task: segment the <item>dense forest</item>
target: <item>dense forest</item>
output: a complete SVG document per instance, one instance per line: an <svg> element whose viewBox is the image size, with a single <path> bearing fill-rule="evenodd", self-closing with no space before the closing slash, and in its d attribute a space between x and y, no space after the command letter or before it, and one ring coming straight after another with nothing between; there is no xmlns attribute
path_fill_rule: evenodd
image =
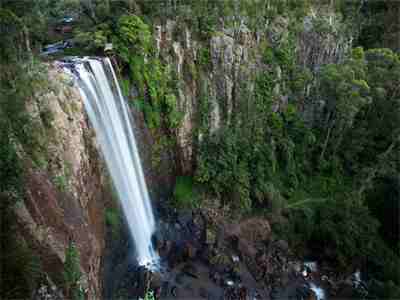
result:
<svg viewBox="0 0 400 300"><path fill-rule="evenodd" d="M67 56L103 56L106 44L113 45L107 54L115 64L122 89L133 110L139 111L154 141L151 157L152 168L161 172L163 158L168 157L173 183L167 204L178 210L203 209L212 201L228 210L226 218L234 221L246 217L261 217L269 220L274 238L287 240L291 249L298 257L312 257L333 267L336 272L350 273L358 268L364 274L368 295L354 294L354 298L395 299L400 297L400 7L399 1L349 0L318 1L262 0L156 0L99 1L95 0L0 0L0 115L1 299L30 298L43 279L40 260L29 242L22 238L16 225L13 207L25 200L26 168L49 170L48 141L53 119L48 110L42 107L38 118L47 130L38 130L37 120L27 108L29 102L53 88L49 82L47 66L54 60ZM231 97L219 92L227 87L216 84L215 94L207 75L224 76L228 67L216 57L213 41L224 40L230 31L235 38L244 32L251 45L243 43L249 63L235 70ZM176 70L170 49L157 40L156 28L172 20L176 23L172 39L196 45L195 55L184 57ZM66 259L60 281L68 296L82 299L82 294L74 290L79 273L79 256L72 243L66 252ZM42 56L43 47L61 40L70 40L71 46L52 56ZM65 33L55 29L65 15L74 18L73 28ZM189 88L193 93L190 119L180 99ZM69 187L63 176L57 176L53 182L62 193ZM118 222L113 210L106 213L106 226L113 227ZM302 53L300 39L312 44L313 53ZM324 52L328 59L318 58L318 51ZM190 39L183 35L190 30Z"/></svg>

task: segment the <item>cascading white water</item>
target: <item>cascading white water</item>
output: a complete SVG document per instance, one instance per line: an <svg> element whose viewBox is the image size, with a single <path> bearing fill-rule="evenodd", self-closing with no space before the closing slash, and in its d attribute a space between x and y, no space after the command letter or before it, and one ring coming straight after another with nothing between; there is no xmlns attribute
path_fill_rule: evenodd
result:
<svg viewBox="0 0 400 300"><path fill-rule="evenodd" d="M108 169L123 209L136 248L139 265L154 265L158 260L158 254L154 251L151 239L155 229L155 223L148 192L132 127L130 114L109 58L85 58L73 64L74 68L73 72L84 100L84 104L90 120L95 132Z"/></svg>
<svg viewBox="0 0 400 300"><path fill-rule="evenodd" d="M325 300L325 291L320 287L319 287L315 284L311 282L308 284L310 285L310 289L315 293L317 300Z"/></svg>

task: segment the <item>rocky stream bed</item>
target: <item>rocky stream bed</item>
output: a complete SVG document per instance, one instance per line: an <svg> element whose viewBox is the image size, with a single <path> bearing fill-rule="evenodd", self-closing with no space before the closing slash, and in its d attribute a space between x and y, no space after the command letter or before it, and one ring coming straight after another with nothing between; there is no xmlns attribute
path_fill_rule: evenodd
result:
<svg viewBox="0 0 400 300"><path fill-rule="evenodd" d="M352 295L355 291L354 287L355 283L354 278L340 278L319 269L317 262L303 262L292 253L286 241L272 239L270 226L267 220L253 217L236 224L227 224L203 210L183 212L169 211L160 207L158 210L162 217L158 223L158 230L154 236L153 241L160 255L160 264L154 272L136 264L133 246L126 238L114 252L105 281L105 298L143 298L147 290L153 291L155 299L237 299L241 300L250 299L313 299L318 300L340 298Z"/></svg>

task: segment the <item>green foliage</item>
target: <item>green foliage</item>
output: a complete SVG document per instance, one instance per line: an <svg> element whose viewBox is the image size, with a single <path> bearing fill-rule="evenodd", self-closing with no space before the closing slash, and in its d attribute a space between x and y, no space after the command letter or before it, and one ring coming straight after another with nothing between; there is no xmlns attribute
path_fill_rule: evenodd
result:
<svg viewBox="0 0 400 300"><path fill-rule="evenodd" d="M272 47L268 44L264 45L265 48L263 54L263 62L269 65L274 66L278 65L282 67L283 70L289 74L294 66L295 63L294 48L292 37L289 37L288 40L284 41L277 47Z"/></svg>
<svg viewBox="0 0 400 300"><path fill-rule="evenodd" d="M393 253L398 250L397 239L386 233L394 230L396 224L387 221L388 210L393 211L391 219L398 219L398 202L391 198L399 193L394 183L399 173L400 129L399 56L387 49L377 49L366 51L360 48L354 49L351 57L340 64L325 65L315 74L296 66L290 44L278 49L266 46L264 54L264 63L271 67L256 78L254 94L244 101L252 101L252 107L236 112L236 123L225 126L211 134L207 132L200 145L196 180L208 186L213 193L234 207L247 211L261 209L270 216L285 215L289 221L275 223L273 232L279 233L290 241L292 246L301 254L306 246L343 269L358 267L367 261L374 266L373 276L382 283L376 286L377 295L396 295L399 284L396 278L399 256ZM279 99L274 91L276 83L288 87L290 97L305 97L305 86L316 80L318 88L310 95L324 102L320 120L311 126L305 124L294 103L290 101L286 106L278 108L276 104ZM373 191L379 187L377 178L384 178L384 188ZM276 75L277 65L283 70L281 81ZM378 230L380 220L388 230ZM395 292L383 292L385 287ZM378 247L381 254L373 254ZM388 270L388 275L382 275L383 270Z"/></svg>
<svg viewBox="0 0 400 300"><path fill-rule="evenodd" d="M179 208L192 208L198 205L199 198L196 194L194 188L194 183L192 178L187 176L180 176L176 178L176 181L174 191L174 205Z"/></svg>
<svg viewBox="0 0 400 300"><path fill-rule="evenodd" d="M246 149L240 147L244 141L239 139L242 137L227 128L224 132L213 136L207 137L202 146L196 180L201 183L209 184L215 194L220 197L227 198L233 201L233 205L240 207L245 210L249 210L251 205L249 197L249 173L245 158L241 156ZM233 200L237 200L236 204Z"/></svg>
<svg viewBox="0 0 400 300"><path fill-rule="evenodd" d="M157 141L154 145L153 143L152 152L152 158L151 156L152 162L152 166L156 169L161 167L162 157L169 149L173 149L175 145L176 141L164 135L160 135L162 136L157 136Z"/></svg>
<svg viewBox="0 0 400 300"><path fill-rule="evenodd" d="M0 56L2 59L2 63L4 63L11 59L10 63L16 60L20 56L24 55L23 41L23 37L21 32L24 28L24 24L20 18L12 11L9 9L0 8L0 32L4 38L1 42L0 47Z"/></svg>
<svg viewBox="0 0 400 300"><path fill-rule="evenodd" d="M178 110L176 97L174 93L174 88L171 71L163 65L153 52L153 40L151 36L150 27L146 24L136 15L124 15L118 21L116 34L113 40L116 52L121 59L128 65L131 73L130 80L136 85L140 95L143 110L149 127L153 129L162 127L164 125L170 129L178 128L183 116ZM161 124L163 120L166 124Z"/></svg>
<svg viewBox="0 0 400 300"><path fill-rule="evenodd" d="M77 41L90 54L99 54L106 42L113 42L116 56L124 76L130 79L122 84L125 95L129 96L130 84L136 85L139 96L134 102L142 111L157 140L153 153L153 164L159 166L163 152L176 146L173 138L184 117L178 108L175 75L155 54L149 19L132 14L142 12L147 16L175 17L189 26L195 37L205 41L216 34L223 24L236 30L243 21L250 29L262 29L280 14L288 20L289 37L264 46L263 61L266 66L256 79L254 92L243 96L230 123L210 133L210 101L202 90L199 102L199 148L195 181L203 184L226 203L244 212L262 211L274 216L282 214L289 217L287 224L277 224L296 248L312 245L322 255L335 261L339 266L350 266L367 259L379 284L372 284L377 296L398 297L399 243L395 236L386 234L394 225L387 220L387 211L394 211L392 218L398 220L398 202L393 201L398 189L400 138L400 96L399 92L400 66L398 54L388 49L376 49L365 51L361 48L353 49L351 57L338 64L326 65L312 74L309 70L296 65L295 34L303 25L303 18L309 11L313 1L250 0L246 1L189 1L73 1L7 1L2 2L0 12L0 54L2 71L0 75L0 196L6 198L8 207L23 197L23 163L19 157L29 157L38 166L43 166L46 159L46 130L39 130L39 123L51 128L52 118L50 111L40 110L40 118L33 118L26 110L27 104L46 84L44 68L32 58L29 46L37 47L47 38L43 31L50 15L57 18L68 9L81 11L86 17L78 26ZM382 13L394 7L391 2L379 3L367 0L362 11L369 21L363 24L359 43L370 47L382 41L390 45L390 37L384 34L397 26L383 26L394 18L384 18ZM325 17L312 18L314 27L319 34L347 35L347 23L357 19L361 6L353 1L335 1L334 8L342 13L345 26L332 26ZM79 260L76 248L68 247L65 277L73 298L79 298ZM197 206L192 178L178 177L174 194L177 207ZM185 69L194 80L211 65L209 48L201 47L196 60L201 67L191 64ZM316 121L305 124L299 103L317 107L316 103L321 103L321 113L316 113ZM106 221L114 233L120 224L116 210L105 210ZM11 274L9 284L15 277L25 284L26 280L7 260L2 258ZM65 190L68 174L55 177L55 183L61 191ZM15 294L6 294L7 298L13 296L24 298L30 291L20 287ZM24 250L21 266L28 266L31 256ZM288 103L283 103L279 94L288 95ZM378 231L376 218L383 224ZM275 92L279 83L280 93Z"/></svg>
<svg viewBox="0 0 400 300"><path fill-rule="evenodd" d="M75 300L80 299L84 299L84 294L79 284L79 279L80 281L82 275L80 269L80 261L78 249L76 247L73 243L71 243L66 250L65 255L66 259L65 259L63 276L64 275L65 286L70 298Z"/></svg>
<svg viewBox="0 0 400 300"><path fill-rule="evenodd" d="M178 110L177 105L177 99L175 95L173 94L167 94L165 97L166 108L167 118L168 116L167 122L168 126L173 129L178 128L183 118L183 113Z"/></svg>
<svg viewBox="0 0 400 300"><path fill-rule="evenodd" d="M118 54L124 61L129 62L131 54L138 56L142 55L145 56L149 54L152 48L152 39L150 31L150 27L141 20L141 18L135 15L122 15L118 21L117 28L118 26L117 36L114 40L114 44L117 49Z"/></svg>
<svg viewBox="0 0 400 300"><path fill-rule="evenodd" d="M263 53L263 62L266 64L273 65L274 63L275 57L274 53L273 48L268 45L265 45L265 49Z"/></svg>
<svg viewBox="0 0 400 300"><path fill-rule="evenodd" d="M325 152L329 148L335 153L340 146L344 136L349 129L353 127L355 118L362 108L370 102L370 95L369 97L370 88L366 80L366 63L361 59L350 59L347 63L340 65L328 65L323 68L321 72L321 93L326 102L326 117L327 123L323 124L325 132L325 141L322 148L321 155L321 159L324 159Z"/></svg>
<svg viewBox="0 0 400 300"><path fill-rule="evenodd" d="M210 65L211 62L210 51L209 49L205 47L201 47L198 51L198 55L197 59L199 64L202 66L206 67Z"/></svg>
<svg viewBox="0 0 400 300"><path fill-rule="evenodd" d="M285 202L280 189L284 187L289 191L297 187L310 167L307 156L314 141L314 136L311 130L305 126L296 111L295 106L290 104L281 112L273 111L273 105L277 99L273 92L274 87L277 82L273 72L265 72L257 78L253 106L250 111L240 114L244 119L242 125L223 128L217 133L206 136L200 147L200 152L196 177L197 181L208 184L214 193L232 205L240 208L244 211L249 211L258 205L265 205L272 211L280 211Z"/></svg>
<svg viewBox="0 0 400 300"><path fill-rule="evenodd" d="M400 107L398 86L400 83L400 62L397 55L387 49L368 50L365 54L366 68L367 68L366 81L370 89L370 94L371 100L368 105L364 106L354 121L353 128L345 137L346 147L342 151L350 164L358 171L364 170L361 177L366 180L362 187L367 187L369 183L368 179L372 176L376 176L384 174L393 174L397 172L398 168L395 163L397 160L394 154L398 151L400 134L399 128L400 116L399 111ZM368 172L369 176L365 176Z"/></svg>
<svg viewBox="0 0 400 300"><path fill-rule="evenodd" d="M122 92L124 96L124 97L129 98L130 94L130 87L131 83L130 83L129 79L123 78L119 81L121 88Z"/></svg>
<svg viewBox="0 0 400 300"><path fill-rule="evenodd" d="M390 299L398 299L400 296L400 287L397 285L391 280L385 282L373 281L371 282L369 286L369 294L371 298Z"/></svg>
<svg viewBox="0 0 400 300"><path fill-rule="evenodd" d="M203 92L199 97L198 121L198 125L196 129L197 129L199 137L209 133L210 117L210 113L212 109L212 105L209 100L207 96L205 96Z"/></svg>
<svg viewBox="0 0 400 300"><path fill-rule="evenodd" d="M297 66L295 66L292 71L291 76L291 78L289 82L290 88L293 94L297 96L303 96L306 90L308 84L311 84L313 77L312 73L311 72L308 68L304 68Z"/></svg>
<svg viewBox="0 0 400 300"><path fill-rule="evenodd" d="M400 253L398 231L393 229L400 228L399 207L400 209L400 182L398 182L395 176L387 176L380 176L374 180L373 187L366 196L366 203L371 213L381 224L379 231L385 243L396 253Z"/></svg>
<svg viewBox="0 0 400 300"><path fill-rule="evenodd" d="M38 287L43 278L44 273L39 259L35 254L33 249L21 236L16 234L17 232L16 216L13 212L14 200L10 194L6 195L0 190L0 237L2 242L0 260L2 276L0 278L0 287L1 285L0 296L3 299L27 299Z"/></svg>
<svg viewBox="0 0 400 300"><path fill-rule="evenodd" d="M41 44L46 38L47 28L49 19L48 19L46 6L48 1L44 0L30 1L19 1L5 0L1 2L0 15L0 33L3 38L0 44L0 57L3 59L5 55L10 59L20 58L23 56L29 55L30 48L35 48ZM4 60L4 64L6 62L13 62L9 60Z"/></svg>
<svg viewBox="0 0 400 300"><path fill-rule="evenodd" d="M307 85L311 83L313 78L313 75L310 70L305 67L302 67L296 64L294 33L291 33L287 40L282 41L278 47L273 47L266 43L262 44L263 52L263 62L273 68L271 75L276 78L279 74L276 74L276 68L279 67L282 79L279 82L283 88L290 87L290 91L284 90L283 92L289 93L292 97L303 98Z"/></svg>
<svg viewBox="0 0 400 300"><path fill-rule="evenodd" d="M69 162L65 162L61 171L62 173L56 175L52 180L54 184L60 192L64 193L68 192L69 186L69 178L71 177L72 173L72 168Z"/></svg>
<svg viewBox="0 0 400 300"><path fill-rule="evenodd" d="M46 107L40 111L40 118L42 122L46 129L50 129L52 126L52 122L54 119L53 113L49 107Z"/></svg>
<svg viewBox="0 0 400 300"><path fill-rule="evenodd" d="M80 262L78 250L75 245L71 243L66 250L65 255L66 257L64 267L64 277L65 281L68 285L72 285L77 283L81 276L80 266Z"/></svg>
<svg viewBox="0 0 400 300"><path fill-rule="evenodd" d="M81 51L84 50L89 52L95 53L104 49L106 43L110 42L112 36L112 32L110 24L106 23L102 23L87 31L83 31L78 29L75 33L75 40L78 45L80 45Z"/></svg>
<svg viewBox="0 0 400 300"><path fill-rule="evenodd" d="M279 65L280 65L287 68L288 69L292 68L294 63L294 57L292 51L294 50L288 45L283 45L281 46L275 50L275 56Z"/></svg>
<svg viewBox="0 0 400 300"><path fill-rule="evenodd" d="M109 177L107 181L107 185L106 189L109 193L109 197L110 201L106 204L104 214L105 219L105 223L107 227L111 233L111 235L114 240L118 240L121 238L122 220L122 213L120 205L118 198L118 193L112 182L112 179Z"/></svg>
<svg viewBox="0 0 400 300"><path fill-rule="evenodd" d="M368 258L368 272L371 279L368 284L370 298L390 299L394 299L398 298L400 290L400 263L399 252L393 251L384 245L386 244L380 238L372 240L373 248Z"/></svg>
<svg viewBox="0 0 400 300"><path fill-rule="evenodd" d="M7 193L14 199L21 199L21 191L23 183L22 168L22 162L20 158L26 155L33 161L36 166L41 166L45 160L47 143L46 132L36 123L41 122L47 127L51 121L51 114L42 109L40 118L33 119L27 110L27 105L36 95L46 91L49 87L47 80L47 72L45 68L20 45L23 41L18 30L25 25L23 21L10 11L0 10L6 16L0 20L0 29L7 33L6 43L0 49L1 61L0 66L2 70L0 74L0 134L2 139L0 154L1 168L0 172L1 182L1 191Z"/></svg>
<svg viewBox="0 0 400 300"><path fill-rule="evenodd" d="M66 176L62 174L63 175L58 175L54 177L53 181L56 186L60 192L66 192L68 187L68 182Z"/></svg>
<svg viewBox="0 0 400 300"><path fill-rule="evenodd" d="M43 278L43 274L39 258L35 254L29 240L25 241L18 231L14 209L24 198L24 190L25 178L23 170L26 166L25 162L31 160L34 164L39 164L46 152L46 134L37 124L42 122L48 126L51 118L47 112L41 111L40 119L32 117L27 110L27 106L35 97L48 89L47 73L44 67L32 56L31 49L41 43L43 36L43 31L46 20L43 16L45 9L42 12L44 1L2 1L0 11L0 33L2 37L0 44L0 173L0 238L2 242L0 261L2 271L0 298L5 299L17 299L30 298Z"/></svg>
<svg viewBox="0 0 400 300"><path fill-rule="evenodd" d="M327 256L332 256L338 262L340 266L344 268L355 263L354 259L357 258L360 263L364 261L373 249L373 241L370 237L377 237L377 232L378 224L376 220L372 218L367 207L363 205L361 201L350 194L347 198L330 200L317 209L312 239L322 242L320 251L330 252Z"/></svg>
<svg viewBox="0 0 400 300"><path fill-rule="evenodd" d="M360 10L359 18L360 30L356 44L368 49L386 47L398 52L400 49L398 42L398 35L400 31L400 28L397 21L398 19L398 3L395 1L368 1L362 4L362 9ZM395 24L391 26L390 24Z"/></svg>
<svg viewBox="0 0 400 300"><path fill-rule="evenodd" d="M146 292L144 300L155 300L154 292L150 290Z"/></svg>
<svg viewBox="0 0 400 300"><path fill-rule="evenodd" d="M111 229L111 233L114 239L117 240L119 239L121 227L121 218L120 220L121 213L119 209L115 208L106 208L105 213L105 217L106 225L110 227Z"/></svg>
<svg viewBox="0 0 400 300"><path fill-rule="evenodd" d="M11 129L7 119L3 117L0 109L0 137L2 142L0 144L0 193L8 194L8 198L16 200L21 200L23 195L22 196L23 178L23 167L21 162L17 154L15 142L13 140L11 136Z"/></svg>
<svg viewBox="0 0 400 300"><path fill-rule="evenodd" d="M152 161L154 166L159 166L161 161L161 153L170 149L175 145L175 131L180 125L184 115L178 110L178 102L176 96L176 84L174 80L174 74L171 69L161 63L154 50L154 42L152 38L149 26L141 20L141 18L135 15L124 15L119 18L113 39L116 55L127 65L129 72L129 82L135 85L139 93L139 97L133 100L133 104L143 112L145 117L146 122L156 138L156 142L152 154ZM129 85L123 89L129 90ZM159 135L163 131L165 135Z"/></svg>
<svg viewBox="0 0 400 300"><path fill-rule="evenodd" d="M365 56L364 49L361 47L357 47L352 50L352 58L356 60L361 60L365 58Z"/></svg>

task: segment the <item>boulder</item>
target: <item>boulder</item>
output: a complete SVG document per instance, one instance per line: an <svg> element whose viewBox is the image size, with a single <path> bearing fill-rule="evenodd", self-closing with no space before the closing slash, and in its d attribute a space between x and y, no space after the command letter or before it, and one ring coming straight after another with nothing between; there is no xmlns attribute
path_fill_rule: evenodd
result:
<svg viewBox="0 0 400 300"><path fill-rule="evenodd" d="M193 217L193 222L192 230L193 238L202 244L204 244L206 241L206 221L204 217L199 213L195 213Z"/></svg>
<svg viewBox="0 0 400 300"><path fill-rule="evenodd" d="M153 290L155 290L161 287L163 282L163 280L161 274L158 272L152 272L151 275L151 286Z"/></svg>
<svg viewBox="0 0 400 300"><path fill-rule="evenodd" d="M283 252L286 253L288 252L289 248L288 242L284 240L278 240L276 243L276 247Z"/></svg>
<svg viewBox="0 0 400 300"><path fill-rule="evenodd" d="M257 249L245 239L239 239L238 245L238 249L237 249L241 255L242 258L248 257L248 258L252 257L251 258L255 257L257 253Z"/></svg>
<svg viewBox="0 0 400 300"><path fill-rule="evenodd" d="M209 298L209 294L205 288L201 287L199 289L199 295L203 298L207 299Z"/></svg>
<svg viewBox="0 0 400 300"><path fill-rule="evenodd" d="M187 275L194 278L198 278L199 274L198 275L198 270L194 264L187 263L182 269L182 272Z"/></svg>

